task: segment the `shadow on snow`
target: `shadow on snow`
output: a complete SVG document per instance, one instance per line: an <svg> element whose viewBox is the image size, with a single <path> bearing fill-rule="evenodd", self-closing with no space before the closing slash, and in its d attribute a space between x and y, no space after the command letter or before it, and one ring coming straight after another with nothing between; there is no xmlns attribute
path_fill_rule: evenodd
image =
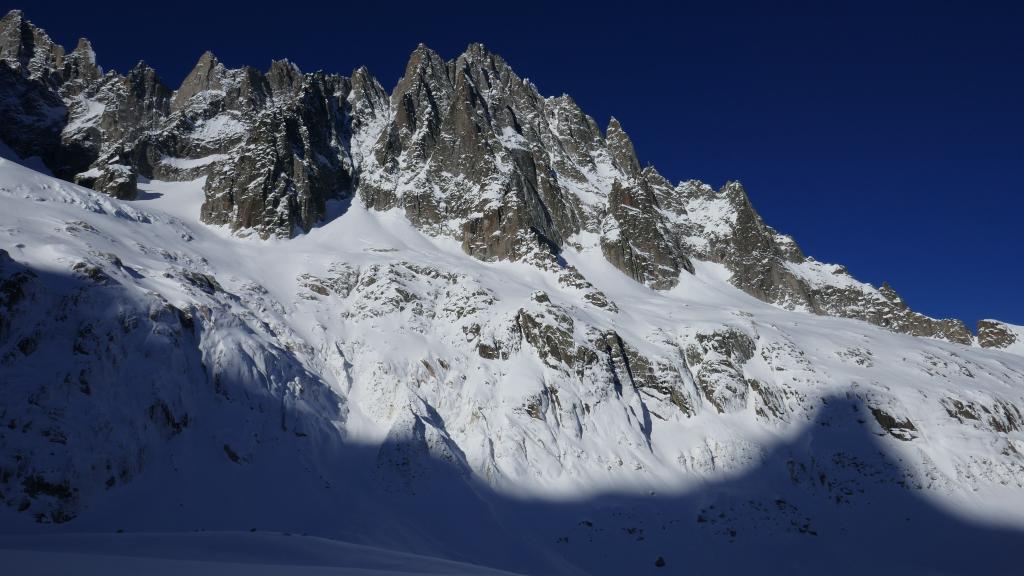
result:
<svg viewBox="0 0 1024 576"><path fill-rule="evenodd" d="M5 425L0 428L0 491L7 496L30 471L53 481L63 472L77 491L76 516L61 524L32 523L33 504L22 513L14 512L20 502L7 498L0 531L284 531L342 539L528 573L607 574L790 573L1019 574L1024 532L965 520L933 504L898 459L889 455L866 407L855 397L831 397L797 438L773 448L743 473L677 494L604 494L573 502L503 496L468 472L457 448L444 460L430 456L426 441L428 425L444 426L439 414L429 412L428 421L410 412L408 430L378 446L345 443L327 419L292 405L276 386L255 387L236 373L213 377L199 346L209 329L195 313L139 316L139 342L126 335L119 345L136 353L159 332L177 333L165 354L184 358L175 393L114 371L108 380L91 381L89 394L37 367L90 359L60 342L84 323L98 325L111 311L101 300L118 298L124 289L115 283L98 286L95 279L29 270L0 254L0 407ZM138 450L138 467L112 485L101 485L106 476L70 466L89 445L95 422L76 422L73 413L96 409L97 403L116 405L120 420L110 416L110 451ZM56 348L19 349L40 321ZM44 441L26 444L28 436L56 427L63 431L63 444ZM46 310L44 321L33 317L32 307L53 300L66 306ZM161 398L168 411L153 415L153 398ZM151 355L149 370L162 368L162 359ZM57 451L57 460L42 458L46 451ZM29 279L12 283L19 272Z"/></svg>

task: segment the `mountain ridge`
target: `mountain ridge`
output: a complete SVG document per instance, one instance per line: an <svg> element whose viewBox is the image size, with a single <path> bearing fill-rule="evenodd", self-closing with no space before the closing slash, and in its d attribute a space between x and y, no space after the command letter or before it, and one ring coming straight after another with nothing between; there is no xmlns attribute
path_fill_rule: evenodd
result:
<svg viewBox="0 0 1024 576"><path fill-rule="evenodd" d="M974 335L958 320L935 320L910 310L893 290L845 280L845 268L832 268L839 281L822 283L825 276L792 240L764 225L739 182L728 183L717 193L729 199L732 222L713 222L717 229L732 224L733 231L714 246L688 232L698 223L687 220L687 204L710 196L698 180L673 186L650 166L642 170L629 137L613 117L604 133L568 96L543 98L532 84L519 78L503 59L476 42L450 62L420 43L390 97L364 67L348 77L320 72L304 74L286 60L274 61L266 73L247 66L230 71L207 50L176 91L167 87L141 62L126 78L110 71L104 77L87 39L68 55L16 10L4 17L2 57L31 80L43 81L64 96L68 119L57 144L37 144L37 153L56 175L123 198L134 197L138 178L185 179L208 173L202 220L262 236L292 237L325 220L327 201L359 195L378 210L401 204L410 220L430 232L461 237L465 251L483 259L556 259L566 239L582 230L602 233L605 256L627 275L658 289L673 287L691 256L727 263L735 285L760 299L817 313L858 318L899 331L969 343ZM20 156L32 156L33 149L14 138L11 144ZM533 126L521 126L519 117L532 118ZM277 142L291 142L291 152ZM90 80L95 86L82 98Z"/></svg>
<svg viewBox="0 0 1024 576"><path fill-rule="evenodd" d="M816 262L763 221L738 182L715 189L696 180L673 184L641 163L617 120L603 130L567 96L547 98L479 44L450 62L421 46L390 95L362 68L349 77L301 71L281 60L266 71L226 68L211 54L202 56L184 92L169 90L146 65L90 79L87 42L68 76L56 49L29 52L46 39L15 14L0 23L0 150L0 389L0 529L7 532L302 532L416 554L529 573L641 573L676 570L793 572L815 565L850 574L877 567L878 553L905 571L1003 571L1024 525L1024 328L984 320L975 339L962 324L917 315L889 288L859 283L840 266Z"/></svg>

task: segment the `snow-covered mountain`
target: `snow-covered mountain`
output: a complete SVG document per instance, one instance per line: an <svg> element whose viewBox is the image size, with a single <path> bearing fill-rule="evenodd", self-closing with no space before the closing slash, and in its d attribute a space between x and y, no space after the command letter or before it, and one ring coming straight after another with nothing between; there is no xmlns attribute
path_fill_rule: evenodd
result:
<svg viewBox="0 0 1024 576"><path fill-rule="evenodd" d="M854 573L884 565L910 572L1013 573L1024 528L1024 328L983 320L975 338L960 321L931 319L911 310L890 287L860 283L841 267L817 262L761 220L738 182L716 190L695 180L674 185L638 160L628 137L615 119L603 132L568 96L547 98L479 43L449 62L420 45L390 96L365 68L347 76L302 72L288 62L231 70L206 53L176 91L142 63L126 75L102 71L87 40L68 54L15 10L0 24L0 238L0 527L5 531L222 531L302 533L526 573L619 573L728 571L755 566L762 572L806 571L828 561L829 571Z"/></svg>

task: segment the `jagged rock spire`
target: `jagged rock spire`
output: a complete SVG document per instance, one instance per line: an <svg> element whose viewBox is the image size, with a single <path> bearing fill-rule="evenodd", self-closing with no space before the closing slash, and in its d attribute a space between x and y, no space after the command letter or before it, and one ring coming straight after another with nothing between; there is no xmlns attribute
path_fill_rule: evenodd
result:
<svg viewBox="0 0 1024 576"><path fill-rule="evenodd" d="M59 82L58 71L62 64L64 56L64 48L53 42L44 31L25 20L22 10L12 10L0 20L0 58L13 68L28 77L49 82Z"/></svg>
<svg viewBox="0 0 1024 576"><path fill-rule="evenodd" d="M73 51L65 56L62 67L62 78L64 82L60 92L67 95L76 95L80 93L90 84L100 79L103 75L103 70L97 63L96 54L89 40L82 37Z"/></svg>
<svg viewBox="0 0 1024 576"><path fill-rule="evenodd" d="M640 164L635 152L632 141L622 128L618 120L613 116L610 120L605 136L609 152L615 165L626 174L633 176L637 175L640 170Z"/></svg>
<svg viewBox="0 0 1024 576"><path fill-rule="evenodd" d="M179 110L193 96L201 92L212 89L219 88L225 68L211 51L205 51L192 70L186 77L172 99L171 110Z"/></svg>
<svg viewBox="0 0 1024 576"><path fill-rule="evenodd" d="M368 158L372 160L361 178L360 194L366 204L377 209L390 209L399 203L398 183L400 161L412 172L425 165L440 137L441 123L450 106L453 90L447 66L441 56L421 42L411 54L403 75L390 95L391 118L382 131Z"/></svg>
<svg viewBox="0 0 1024 576"><path fill-rule="evenodd" d="M390 97L378 81L364 65L354 70L351 79L351 89L347 98L351 120L350 129L353 135L350 151L353 162L360 172L366 158L372 154L372 147L379 137L385 121L390 113Z"/></svg>
<svg viewBox="0 0 1024 576"><path fill-rule="evenodd" d="M503 58L477 42L449 62L422 43L411 53L403 75L390 96L364 67L348 78L321 73L305 74L286 59L274 61L266 72L250 67L227 69L210 51L203 54L177 91L172 93L144 63L124 75L102 74L89 41L82 39L69 55L15 10L0 19L0 90L0 134L17 153L40 156L55 174L69 179L124 165L146 178L189 179L207 176L202 220L263 236L290 236L311 228L324 217L326 201L358 192L369 208L402 208L410 221L425 232L458 239L467 253L484 260L525 260L557 269L559 252L583 230L595 235L607 260L631 277L655 288L669 288L691 267L689 256L725 265L734 285L763 300L822 313L857 317L904 332L969 341L971 336L961 323L931 320L913 312L888 289L859 288L844 270L828 271L838 281L816 287L797 267L812 265L793 240L764 225L739 183L729 183L719 192L695 181L673 187L652 167L642 168L631 140L614 117L603 131L570 97L543 98L533 84L520 78ZM131 179L114 193L130 197ZM99 187L105 180L81 178Z"/></svg>
<svg viewBox="0 0 1024 576"><path fill-rule="evenodd" d="M297 87L300 83L303 75L298 66L286 59L273 60L266 76L269 83L274 92L285 91L291 91Z"/></svg>
<svg viewBox="0 0 1024 576"><path fill-rule="evenodd" d="M693 273L694 269L678 240L672 233L658 206L656 187L671 187L654 170L648 170L634 181L614 181L608 200L608 214L602 226L601 249L608 261L636 281L658 289L669 289L678 284L681 271Z"/></svg>
<svg viewBox="0 0 1024 576"><path fill-rule="evenodd" d="M442 116L449 106L452 95L452 85L445 62L436 52L421 43L412 53L406 67L405 73L396 86L391 97L395 117L388 138L387 150L399 154L411 145L416 148L419 154L425 155L436 140Z"/></svg>

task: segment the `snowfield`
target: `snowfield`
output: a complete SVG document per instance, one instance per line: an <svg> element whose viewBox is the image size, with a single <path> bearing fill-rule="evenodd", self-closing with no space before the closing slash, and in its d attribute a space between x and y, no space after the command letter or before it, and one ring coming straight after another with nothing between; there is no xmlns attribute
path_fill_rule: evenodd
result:
<svg viewBox="0 0 1024 576"><path fill-rule="evenodd" d="M1018 573L1024 527L1024 355L899 334L859 321L784 309L756 299L730 285L725 267L699 260L671 291L654 291L611 267L595 233L580 232L562 255L568 268L553 271L521 262L485 262L466 255L457 241L424 235L399 211L369 211L358 198L332 205L327 223L289 240L245 238L199 222L203 182L140 182L139 200L119 201L0 159L0 449L0 560L15 573L102 573L487 574L502 571L551 574L698 573L735 571L861 573L868 569L905 573ZM699 216L713 230L725 208L709 202ZM815 279L833 268L809 263L796 272ZM230 129L230 121L210 122L213 136Z"/></svg>
<svg viewBox="0 0 1024 576"><path fill-rule="evenodd" d="M0 536L0 560L10 574L64 575L72 565L76 574L82 576L107 576L113 574L232 576L236 575L361 576L466 575L499 576L513 574L477 566L294 534L232 533L205 533L171 534L148 533L144 534L69 534L57 536Z"/></svg>

